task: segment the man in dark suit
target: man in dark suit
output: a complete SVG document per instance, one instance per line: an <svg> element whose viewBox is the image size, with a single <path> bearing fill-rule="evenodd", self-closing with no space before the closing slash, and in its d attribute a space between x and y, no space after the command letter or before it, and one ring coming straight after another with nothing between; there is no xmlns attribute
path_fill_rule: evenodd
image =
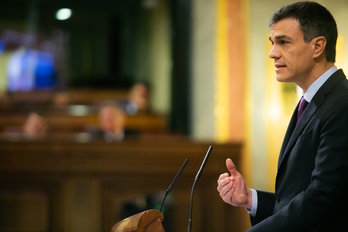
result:
<svg viewBox="0 0 348 232"><path fill-rule="evenodd" d="M236 169L231 159L226 159L226 165L229 172L219 176L217 189L223 201L237 207L244 207L250 214L252 226L250 231L348 231L346 220L348 215L348 82L342 70L338 70L334 64L337 35L337 27L334 19L327 9L315 2L300 2L284 6L274 13L270 21L270 34L269 39L272 44L272 48L269 55L274 61L277 80L281 82L295 82L303 91L303 96L295 110L288 127L280 153L274 193L255 190L247 187L242 176Z"/></svg>

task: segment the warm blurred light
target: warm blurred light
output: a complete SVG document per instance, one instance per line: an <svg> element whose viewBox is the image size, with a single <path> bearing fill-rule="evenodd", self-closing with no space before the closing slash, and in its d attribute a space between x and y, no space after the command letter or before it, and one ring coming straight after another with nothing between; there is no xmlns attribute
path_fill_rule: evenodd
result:
<svg viewBox="0 0 348 232"><path fill-rule="evenodd" d="M59 20L66 20L71 17L72 13L71 9L67 8L61 8L63 9L59 9L56 14L56 19Z"/></svg>
<svg viewBox="0 0 348 232"><path fill-rule="evenodd" d="M272 120L279 120L281 116L281 109L279 105L280 104L272 103L271 104L269 108L269 115Z"/></svg>

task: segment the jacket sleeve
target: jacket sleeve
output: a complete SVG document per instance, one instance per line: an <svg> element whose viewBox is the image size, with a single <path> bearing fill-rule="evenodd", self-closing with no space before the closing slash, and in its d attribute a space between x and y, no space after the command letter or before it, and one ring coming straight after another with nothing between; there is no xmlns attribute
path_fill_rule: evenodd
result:
<svg viewBox="0 0 348 232"><path fill-rule="evenodd" d="M273 193L261 191L257 191L257 209L255 217L251 216L250 215L251 224L254 225L265 219L273 214L273 210L275 202L275 194Z"/></svg>

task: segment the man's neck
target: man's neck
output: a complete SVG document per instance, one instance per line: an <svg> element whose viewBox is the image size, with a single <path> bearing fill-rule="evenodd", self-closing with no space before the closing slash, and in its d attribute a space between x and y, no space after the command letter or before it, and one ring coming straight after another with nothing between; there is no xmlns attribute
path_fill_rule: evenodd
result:
<svg viewBox="0 0 348 232"><path fill-rule="evenodd" d="M304 92L306 92L310 85L314 82L323 74L327 71L334 66L334 62L324 62L326 63L319 64L319 63L313 68L311 73L310 73L308 78L306 79L304 83L298 84L299 86L303 91Z"/></svg>

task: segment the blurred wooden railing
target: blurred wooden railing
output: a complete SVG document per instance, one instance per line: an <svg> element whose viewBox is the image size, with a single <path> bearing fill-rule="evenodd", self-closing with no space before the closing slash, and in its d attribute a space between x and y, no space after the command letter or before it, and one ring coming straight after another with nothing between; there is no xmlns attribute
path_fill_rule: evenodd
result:
<svg viewBox="0 0 348 232"><path fill-rule="evenodd" d="M122 219L121 208L124 202L135 201L140 196L159 193L161 202L163 194L186 157L190 160L188 165L165 204L164 223L167 232L179 232L186 231L187 226L190 191L194 177L201 163L210 143L206 142L197 142L183 137L163 136L149 136L132 140L126 140L120 143L108 143L101 141L87 142L79 142L74 137L54 138L54 137L33 141L23 141L0 139L0 231L27 231L92 232L109 231L116 222ZM192 231L242 231L242 219L245 210L233 208L222 202L216 190L216 181L220 173L225 171L225 158L232 157L238 166L240 160L241 144L213 144L213 150L195 191L193 210L193 218Z"/></svg>
<svg viewBox="0 0 348 232"><path fill-rule="evenodd" d="M6 131L7 128L20 127L23 125L30 112L37 112L47 119L50 133L69 133L84 132L88 126L98 126L98 111L102 103L106 101L112 101L116 103L119 100L123 100L127 99L128 90L93 90L81 89L79 90L66 90L63 92L41 91L23 92L14 92L0 98L0 133ZM138 130L141 133L169 133L168 119L167 115L152 112L150 110L134 115L127 115L126 120L126 129Z"/></svg>
<svg viewBox="0 0 348 232"><path fill-rule="evenodd" d="M112 100L123 100L128 98L128 94L129 90L125 89L66 89L61 91L47 90L42 90L23 92L10 92L0 95L0 107L24 106L29 105L33 106L52 105L59 105L64 104L68 105L75 104L84 104L89 105L105 101Z"/></svg>
<svg viewBox="0 0 348 232"><path fill-rule="evenodd" d="M99 122L97 113L90 113L83 115L75 115L68 113L59 113L61 112L54 113L54 111L50 111L49 113L45 113L44 117L47 119L48 126L51 133L69 133L84 132L88 126L98 126ZM169 130L167 116L163 114L147 114L139 114L132 116L126 116L126 128L131 129L137 130L141 133L167 133ZM0 113L0 131L6 131L6 128L11 127L19 127L23 125L29 113L27 112L20 113Z"/></svg>

